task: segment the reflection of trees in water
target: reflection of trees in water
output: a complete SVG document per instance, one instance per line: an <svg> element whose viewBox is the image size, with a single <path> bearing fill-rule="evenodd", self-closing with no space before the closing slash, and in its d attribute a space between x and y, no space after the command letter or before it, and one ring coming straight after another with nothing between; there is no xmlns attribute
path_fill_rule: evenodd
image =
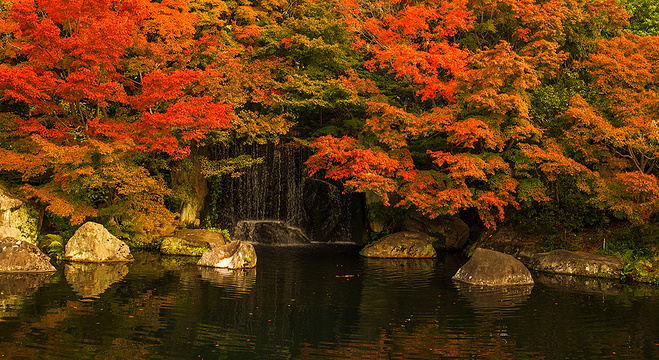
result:
<svg viewBox="0 0 659 360"><path fill-rule="evenodd" d="M80 298L64 280L64 274L57 273L51 283L28 297L27 305L17 310L11 319L0 322L0 355L29 358L197 358L234 358L238 357L319 359L462 358L557 358L605 356L615 351L629 358L659 358L659 350L653 342L659 332L657 320L659 311L657 291L639 294L639 287L623 287L620 296L556 291L538 283L531 294L516 294L525 299L499 311L500 304L481 303L481 298L454 285L450 278L460 264L456 263L453 270L446 270L440 261L432 264L368 261L333 257L325 254L289 249L286 256L276 260L282 253L262 251L255 281L246 273L204 274L199 267L185 263L159 265L137 259L129 274L92 300Z"/></svg>

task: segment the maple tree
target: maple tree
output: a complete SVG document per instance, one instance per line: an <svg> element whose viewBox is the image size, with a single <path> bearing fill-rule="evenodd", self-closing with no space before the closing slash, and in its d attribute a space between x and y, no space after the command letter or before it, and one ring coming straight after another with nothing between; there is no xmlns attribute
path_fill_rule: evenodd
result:
<svg viewBox="0 0 659 360"><path fill-rule="evenodd" d="M446 214L455 214L464 209L477 209L486 227L495 227L497 221L503 220L506 209L540 202L559 201L558 184L566 177L577 177L577 190L588 193L593 190L594 173L587 167L571 158L564 145L545 135L545 124L538 123L531 101L533 91L565 70L572 53L577 60L587 54L593 43L607 32L614 33L625 24L626 14L619 5L605 1L593 3L573 0L537 1L502 0L453 2L433 1L412 2L394 1L382 2L360 1L343 2L339 5L347 25L355 35L355 45L369 55L364 67L374 72L389 70L399 81L414 84L421 106L410 108L380 91L369 104L369 117L357 137L324 137L315 142L318 152L307 162L312 173L327 170L326 176L345 180L346 185L358 191L372 190L380 194L386 204L390 193L399 199L396 205L415 207L431 217Z"/></svg>
<svg viewBox="0 0 659 360"><path fill-rule="evenodd" d="M237 78L226 77L223 72L237 66L231 56L209 57L208 52L223 52L208 39L195 40L197 16L188 9L186 1L175 0L158 2L102 0L83 5L81 1L15 1L4 11L0 28L4 50L0 67L0 93L5 104L16 104L14 111L4 113L5 124L11 131L0 153L0 170L21 174L22 190L27 197L35 197L47 204L47 210L59 216L69 217L74 225L91 216L108 216L152 231L159 223L171 221L175 215L165 207L164 198L173 194L165 180L169 161L182 159L190 154L190 149L210 137L226 139L225 133L254 136L281 133L289 126L279 118L250 127L249 117L236 116L234 106L246 104L220 91ZM206 62L201 64L199 58L205 51ZM243 64L242 74L248 73Z"/></svg>
<svg viewBox="0 0 659 360"><path fill-rule="evenodd" d="M659 66L658 37L654 36L641 37L630 33L626 33L620 36L599 41L597 51L581 64L591 77L590 86L595 90L589 101L578 95L572 98L571 105L565 114L570 126L566 132L567 143L574 149L575 157L598 172L600 183L599 195L593 200L612 210L619 217L641 222L656 212L659 204L659 188L657 182L659 150L659 137L657 111L659 107L659 96L656 90Z"/></svg>

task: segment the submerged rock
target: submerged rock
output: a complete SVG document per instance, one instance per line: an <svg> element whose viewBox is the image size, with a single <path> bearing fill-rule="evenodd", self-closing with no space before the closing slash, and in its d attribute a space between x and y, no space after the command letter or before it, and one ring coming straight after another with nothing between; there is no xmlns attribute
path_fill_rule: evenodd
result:
<svg viewBox="0 0 659 360"><path fill-rule="evenodd" d="M254 243L271 244L291 245L300 244L308 244L310 241L299 228L292 227L283 221L261 220L249 220L238 222L233 238L239 241L245 241Z"/></svg>
<svg viewBox="0 0 659 360"><path fill-rule="evenodd" d="M460 268L452 278L456 280L471 284L480 285L496 286L503 285L522 285L533 284L534 282L530 272L525 265L510 255L504 254L496 251L479 248L475 250L471 259Z"/></svg>
<svg viewBox="0 0 659 360"><path fill-rule="evenodd" d="M574 252L566 250L554 250L550 252L535 254L530 261L531 266L539 271L561 274L596 277L609 278L619 278L622 267L622 263L617 257L610 255L604 255L588 253Z"/></svg>
<svg viewBox="0 0 659 360"><path fill-rule="evenodd" d="M366 257L379 258L434 258L438 256L432 242L436 240L427 234L419 232L397 232L399 233L390 234L375 242L366 246L362 251L362 255Z"/></svg>
<svg viewBox="0 0 659 360"><path fill-rule="evenodd" d="M71 238L66 245L64 259L68 261L81 262L112 262L133 261L133 257L128 246L123 242L108 232L103 225L92 222L87 222L80 227Z"/></svg>
<svg viewBox="0 0 659 360"><path fill-rule="evenodd" d="M236 241L223 246L217 247L210 251L203 254L201 258L197 264L201 266L207 266L212 267L233 269L252 268L256 266L257 260L256 251L252 245L241 241Z"/></svg>
<svg viewBox="0 0 659 360"><path fill-rule="evenodd" d="M26 241L18 240L14 238L5 238L0 241L0 272L49 272L56 271L55 267L50 262L50 258L45 254L36 246Z"/></svg>
<svg viewBox="0 0 659 360"><path fill-rule="evenodd" d="M164 238L161 244L160 250L162 254L179 255L198 256L216 247L222 246L231 243L229 239L225 238L223 234L203 229L186 229L179 230L169 236Z"/></svg>

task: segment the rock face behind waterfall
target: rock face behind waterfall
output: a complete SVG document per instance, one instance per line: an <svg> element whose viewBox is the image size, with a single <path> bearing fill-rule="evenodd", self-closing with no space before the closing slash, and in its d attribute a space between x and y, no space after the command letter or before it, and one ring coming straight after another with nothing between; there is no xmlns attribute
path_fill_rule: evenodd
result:
<svg viewBox="0 0 659 360"><path fill-rule="evenodd" d="M100 224L92 222L87 222L80 227L66 245L64 258L68 261L91 262L133 261L133 257L130 253L130 250L126 244L111 234Z"/></svg>
<svg viewBox="0 0 659 360"><path fill-rule="evenodd" d="M504 254L496 251L479 248L477 248L470 260L459 269L452 279L475 285L486 285L490 286L497 285L522 285L533 284L534 282L530 272L525 265L510 255Z"/></svg>
<svg viewBox="0 0 659 360"><path fill-rule="evenodd" d="M208 252L204 253L198 263L201 266L208 266L212 267L233 269L252 268L256 266L257 260L256 251L252 245L241 241L236 241L229 244L215 248Z"/></svg>
<svg viewBox="0 0 659 360"><path fill-rule="evenodd" d="M304 235L300 229L292 227L281 221L269 221L250 220L246 221L241 221L237 224L233 239L254 243L287 245L306 244L310 243L309 239Z"/></svg>
<svg viewBox="0 0 659 360"><path fill-rule="evenodd" d="M352 226L354 217L350 208L359 209L352 204L355 197L344 193L340 184L319 177L309 177L304 164L312 152L294 141L283 141L278 144L235 144L230 147L216 147L215 159L233 158L242 155L249 155L253 158L260 158L264 161L244 170L240 177L226 177L223 181L220 195L209 202L206 212L215 214L214 227L229 229L234 238L237 232L245 230L242 221L260 221L254 226L279 231L285 228L298 229L302 233L302 237L295 235L293 229L290 234L294 242L304 238L316 242L341 242L352 241ZM283 223L267 224L270 221Z"/></svg>
<svg viewBox="0 0 659 360"><path fill-rule="evenodd" d="M43 253L40 249L31 243L13 238L0 239L0 272L50 272L56 270L50 262L49 257Z"/></svg>
<svg viewBox="0 0 659 360"><path fill-rule="evenodd" d="M38 234L42 219L42 213L28 204L11 196L0 189L0 229L0 233L4 233L5 235L14 237L20 240L27 241L36 245ZM0 238L3 236L0 234Z"/></svg>

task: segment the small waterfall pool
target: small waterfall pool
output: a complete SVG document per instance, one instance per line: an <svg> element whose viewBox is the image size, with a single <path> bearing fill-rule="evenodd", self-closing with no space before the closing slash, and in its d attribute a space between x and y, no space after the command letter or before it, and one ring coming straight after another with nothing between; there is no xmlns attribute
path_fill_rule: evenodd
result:
<svg viewBox="0 0 659 360"><path fill-rule="evenodd" d="M562 281L553 277L539 277L536 286L513 291L472 287L452 282L451 277L466 260L460 254L442 254L438 260L400 260L366 259L359 256L358 247L348 244L313 244L298 246L276 246L256 245L259 266L249 271L232 271L196 267L194 258L168 257L146 253L138 254L134 263L123 266L61 266L53 276L28 277L0 275L0 358L27 359L471 359L659 359L659 290L650 286L621 284L584 279Z"/></svg>

